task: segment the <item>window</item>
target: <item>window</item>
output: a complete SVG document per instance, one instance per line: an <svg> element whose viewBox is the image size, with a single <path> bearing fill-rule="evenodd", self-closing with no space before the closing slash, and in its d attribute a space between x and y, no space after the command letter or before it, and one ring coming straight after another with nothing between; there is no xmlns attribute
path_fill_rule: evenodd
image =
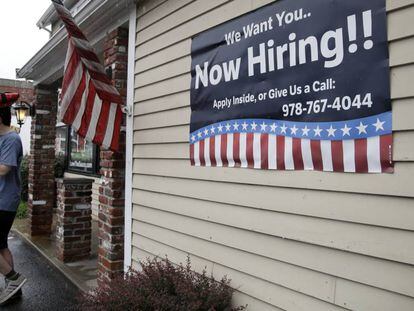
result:
<svg viewBox="0 0 414 311"><path fill-rule="evenodd" d="M70 141L69 147L68 166L69 170L75 171L83 173L96 174L99 168L98 162L98 150L97 146L92 143L87 141L83 138L77 135L73 129L70 129L69 133Z"/></svg>
<svg viewBox="0 0 414 311"><path fill-rule="evenodd" d="M55 149L55 153L56 157L66 157L67 155L67 143L68 131L68 127L66 126L60 126L56 128L56 132Z"/></svg>
<svg viewBox="0 0 414 311"><path fill-rule="evenodd" d="M67 170L72 172L93 175L98 173L99 169L99 150L97 146L77 135L73 129L67 126L58 126L56 129L56 139L55 143L56 157L64 158L65 160Z"/></svg>

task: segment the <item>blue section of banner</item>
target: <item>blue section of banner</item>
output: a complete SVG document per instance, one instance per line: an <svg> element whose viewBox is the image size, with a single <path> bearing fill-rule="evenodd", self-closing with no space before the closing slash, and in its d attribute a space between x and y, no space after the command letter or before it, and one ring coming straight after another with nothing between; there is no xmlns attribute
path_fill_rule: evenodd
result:
<svg viewBox="0 0 414 311"><path fill-rule="evenodd" d="M364 118L335 122L293 122L280 120L258 119L245 119L229 120L212 124L195 131L190 134L190 143L195 143L210 137L218 135L238 133L253 133L270 134L295 138L318 140L337 140L360 139L390 134L392 133L392 116L391 112L384 113Z"/></svg>

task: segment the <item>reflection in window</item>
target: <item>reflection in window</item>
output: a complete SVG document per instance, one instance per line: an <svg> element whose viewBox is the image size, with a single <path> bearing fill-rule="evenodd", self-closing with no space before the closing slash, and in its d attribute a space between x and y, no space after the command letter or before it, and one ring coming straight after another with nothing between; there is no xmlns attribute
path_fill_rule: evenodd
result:
<svg viewBox="0 0 414 311"><path fill-rule="evenodd" d="M90 142L87 141L83 138L77 135L72 128L70 131L70 151L68 167L71 169L83 172L90 173L94 173L94 145Z"/></svg>
<svg viewBox="0 0 414 311"><path fill-rule="evenodd" d="M67 154L67 135L68 130L67 126L61 126L56 128L56 132L55 149L55 155L58 157L65 157Z"/></svg>

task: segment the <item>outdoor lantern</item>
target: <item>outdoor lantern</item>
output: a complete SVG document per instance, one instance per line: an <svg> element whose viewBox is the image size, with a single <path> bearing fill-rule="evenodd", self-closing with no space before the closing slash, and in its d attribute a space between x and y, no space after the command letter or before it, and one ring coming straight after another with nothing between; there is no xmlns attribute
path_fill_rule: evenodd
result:
<svg viewBox="0 0 414 311"><path fill-rule="evenodd" d="M30 105L26 102L25 101L21 101L17 103L16 102L13 106L13 110L14 109L17 121L20 127L25 123L28 114L28 112L30 116L34 116L34 107Z"/></svg>

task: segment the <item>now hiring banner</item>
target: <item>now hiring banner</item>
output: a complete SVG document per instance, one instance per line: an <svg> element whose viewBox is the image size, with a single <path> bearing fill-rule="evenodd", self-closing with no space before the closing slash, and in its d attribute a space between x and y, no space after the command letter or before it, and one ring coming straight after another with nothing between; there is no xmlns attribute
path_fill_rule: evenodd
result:
<svg viewBox="0 0 414 311"><path fill-rule="evenodd" d="M358 0L281 0L201 33L192 39L190 154L192 166L219 166L282 170L310 170L367 173L392 172L392 118L391 113L388 46L386 28L385 0L362 1Z"/></svg>

